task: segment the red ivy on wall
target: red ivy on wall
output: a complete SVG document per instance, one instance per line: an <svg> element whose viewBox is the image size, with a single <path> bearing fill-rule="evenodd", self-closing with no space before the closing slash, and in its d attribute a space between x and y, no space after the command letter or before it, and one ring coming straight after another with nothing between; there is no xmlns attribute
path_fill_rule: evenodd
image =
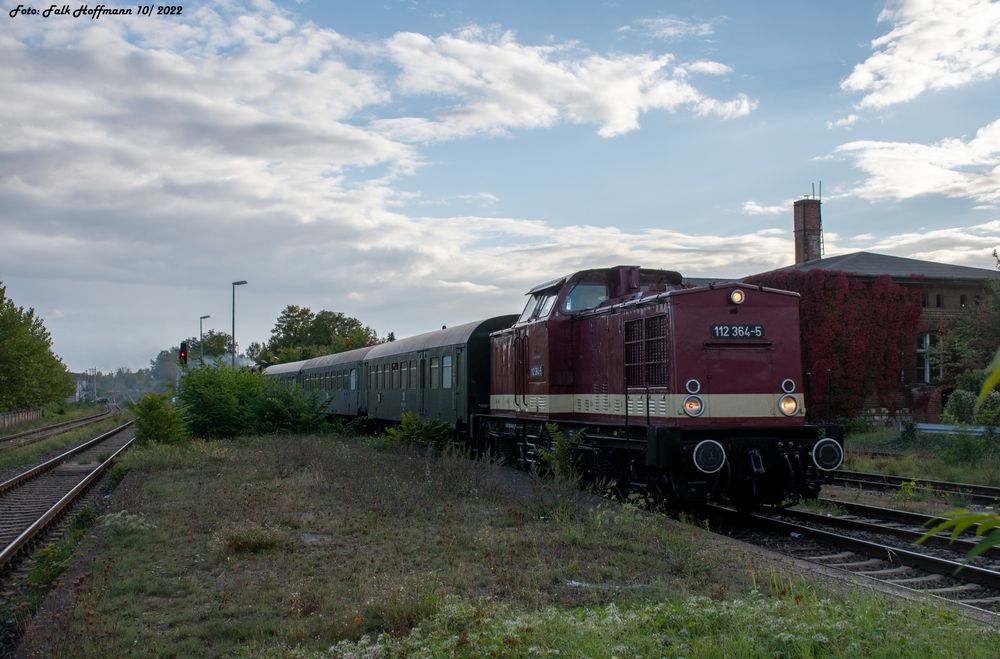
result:
<svg viewBox="0 0 1000 659"><path fill-rule="evenodd" d="M813 419L833 419L840 416L854 417L869 394L876 393L882 406L892 408L900 385L900 371L914 357L916 328L921 312L921 294L919 290L903 287L886 275L870 281L851 280L843 271L826 270L796 271L763 274L749 279L751 283L798 292L801 296L800 319L804 368L810 375L808 408Z"/></svg>

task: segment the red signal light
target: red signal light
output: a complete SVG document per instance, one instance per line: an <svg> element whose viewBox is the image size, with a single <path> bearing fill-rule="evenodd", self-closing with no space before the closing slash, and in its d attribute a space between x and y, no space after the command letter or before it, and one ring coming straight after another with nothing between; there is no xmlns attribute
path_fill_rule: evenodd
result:
<svg viewBox="0 0 1000 659"><path fill-rule="evenodd" d="M179 352L179 360L182 365L186 366L188 362L188 351L186 342L181 342Z"/></svg>

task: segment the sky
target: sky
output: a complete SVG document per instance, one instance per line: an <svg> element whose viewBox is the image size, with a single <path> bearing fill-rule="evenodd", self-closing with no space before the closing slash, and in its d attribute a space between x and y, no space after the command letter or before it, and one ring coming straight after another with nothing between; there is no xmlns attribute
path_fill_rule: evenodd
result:
<svg viewBox="0 0 1000 659"><path fill-rule="evenodd" d="M17 304L37 309L52 335L54 348L71 370L145 367L156 354L203 328L230 331L234 280L248 281L234 292L238 344L265 341L285 305L340 311L397 338L521 309L528 287L577 270L625 264L677 270L689 277L740 277L793 263L792 202L822 192L826 256L863 250L983 268L995 267L992 251L1000 245L1000 2L961 0L807 2L526 0L497 3L396 0L377 2L186 2L180 15L42 15L49 5L3 5L0 27L0 280Z"/></svg>

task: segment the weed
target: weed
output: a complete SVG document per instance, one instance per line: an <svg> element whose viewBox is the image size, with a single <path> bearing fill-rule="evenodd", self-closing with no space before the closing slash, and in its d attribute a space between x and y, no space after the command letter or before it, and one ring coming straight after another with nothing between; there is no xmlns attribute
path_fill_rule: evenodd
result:
<svg viewBox="0 0 1000 659"><path fill-rule="evenodd" d="M922 501L926 499L929 493L926 488L919 486L915 480L910 480L902 482L899 488L890 495L896 501L903 502Z"/></svg>
<svg viewBox="0 0 1000 659"><path fill-rule="evenodd" d="M403 412L399 428L391 427L387 429L386 434L390 440L400 444L430 448L441 451L454 442L455 436L454 431L449 424L438 419L421 419L413 410Z"/></svg>
<svg viewBox="0 0 1000 659"><path fill-rule="evenodd" d="M581 429L567 437L555 423L548 423L546 429L552 448L541 445L538 449L540 456L556 480L569 483L577 483L580 478L580 470L577 461L578 457L573 448L581 442L585 434L585 430Z"/></svg>
<svg viewBox="0 0 1000 659"><path fill-rule="evenodd" d="M289 547L289 543L286 537L275 529L264 526L252 525L241 528L231 528L221 533L217 538L217 542L225 556L233 556L243 554L257 554L276 549Z"/></svg>

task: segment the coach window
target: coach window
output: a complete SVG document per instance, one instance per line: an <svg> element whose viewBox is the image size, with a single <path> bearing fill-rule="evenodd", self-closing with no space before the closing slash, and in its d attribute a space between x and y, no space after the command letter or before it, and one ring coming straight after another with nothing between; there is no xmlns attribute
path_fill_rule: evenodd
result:
<svg viewBox="0 0 1000 659"><path fill-rule="evenodd" d="M430 373L431 389L437 389L440 385L440 379L439 358L433 356L430 360Z"/></svg>
<svg viewBox="0 0 1000 659"><path fill-rule="evenodd" d="M447 355L442 357L442 387L446 389L452 389L452 356Z"/></svg>
<svg viewBox="0 0 1000 659"><path fill-rule="evenodd" d="M606 284L600 283L580 282L574 286L565 299L563 303L563 311L570 312L576 312L596 307L608 299L608 288Z"/></svg>
<svg viewBox="0 0 1000 659"><path fill-rule="evenodd" d="M410 387L414 389L418 388L417 373L417 364L416 360L412 360L409 362L410 378Z"/></svg>
<svg viewBox="0 0 1000 659"><path fill-rule="evenodd" d="M350 371L350 390L357 390L357 374L356 369L352 368Z"/></svg>
<svg viewBox="0 0 1000 659"><path fill-rule="evenodd" d="M399 389L400 385L400 380L399 363L395 361L392 365L392 372L391 370L392 378L392 389Z"/></svg>

